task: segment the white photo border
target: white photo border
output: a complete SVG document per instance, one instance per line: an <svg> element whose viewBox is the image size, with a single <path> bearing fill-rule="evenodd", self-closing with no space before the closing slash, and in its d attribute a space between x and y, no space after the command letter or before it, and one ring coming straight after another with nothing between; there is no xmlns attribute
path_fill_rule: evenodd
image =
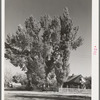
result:
<svg viewBox="0 0 100 100"><path fill-rule="evenodd" d="M91 14L92 18L92 37L91 37L92 39L91 48L92 64L92 90L91 99L94 100L99 100L99 0L92 0L92 16ZM2 25L1 30L2 34L1 35L1 40L2 38L1 43L1 92L2 90L1 95L1 100L4 100L4 41L5 33L4 35L5 31L5 0L1 0L1 27ZM94 55L94 49L95 45L97 49L96 55Z"/></svg>
<svg viewBox="0 0 100 100"><path fill-rule="evenodd" d="M99 100L99 0L92 0L92 54L91 52L92 58L92 96L91 94L92 100ZM94 49L95 45L97 49L96 54L97 55L94 55L93 51L94 53Z"/></svg>

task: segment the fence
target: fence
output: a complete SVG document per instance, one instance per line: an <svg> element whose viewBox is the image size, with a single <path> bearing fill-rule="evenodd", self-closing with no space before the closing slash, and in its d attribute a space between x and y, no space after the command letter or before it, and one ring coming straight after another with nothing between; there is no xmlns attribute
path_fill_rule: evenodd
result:
<svg viewBox="0 0 100 100"><path fill-rule="evenodd" d="M59 92L61 92L69 94L91 94L91 89L85 89L73 88L59 88Z"/></svg>

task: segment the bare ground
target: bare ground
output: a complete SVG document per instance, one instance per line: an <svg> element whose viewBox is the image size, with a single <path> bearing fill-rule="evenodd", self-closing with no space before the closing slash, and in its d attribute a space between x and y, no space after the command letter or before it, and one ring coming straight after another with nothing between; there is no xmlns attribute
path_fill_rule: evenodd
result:
<svg viewBox="0 0 100 100"><path fill-rule="evenodd" d="M82 94L69 94L57 92L41 92L27 91L5 91L4 94L4 100L91 100L91 96L90 95Z"/></svg>

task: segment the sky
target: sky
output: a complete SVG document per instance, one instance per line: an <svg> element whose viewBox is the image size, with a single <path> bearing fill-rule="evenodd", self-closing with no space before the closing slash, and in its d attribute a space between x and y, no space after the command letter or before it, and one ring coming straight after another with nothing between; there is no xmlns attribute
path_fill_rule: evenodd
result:
<svg viewBox="0 0 100 100"><path fill-rule="evenodd" d="M19 24L24 25L25 19L31 15L32 15L37 19L39 20L41 15L48 14L52 17L56 15L62 15L63 9L66 7L68 7L70 15L71 19L72 18L74 26L79 26L79 28L78 35L82 37L84 39L83 44L83 45L78 48L77 49L77 50L72 51L70 57L69 64L70 62L70 74L80 75L78 74L80 74L84 76L90 76L91 74L91 69L92 71L91 64L91 40L92 36L91 27L91 8L92 3L91 0L5 0L5 38L8 33L15 33ZM8 62L10 61L5 60L5 66L7 66L12 65Z"/></svg>

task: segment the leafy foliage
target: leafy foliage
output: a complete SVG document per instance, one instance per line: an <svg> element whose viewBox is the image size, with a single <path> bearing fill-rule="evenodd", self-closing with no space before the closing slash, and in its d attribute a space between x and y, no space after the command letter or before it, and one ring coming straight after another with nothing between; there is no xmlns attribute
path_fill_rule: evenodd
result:
<svg viewBox="0 0 100 100"><path fill-rule="evenodd" d="M92 83L91 79L92 81L91 77L85 77L86 81L86 87L87 89L91 89Z"/></svg>
<svg viewBox="0 0 100 100"><path fill-rule="evenodd" d="M6 51L5 56L8 59L10 59L11 63L16 66L19 66L23 69L21 70L26 70L26 72L29 82L36 85L41 82L43 82L46 80L47 80L49 74L54 70L54 72L56 76L57 83L58 83L61 85L66 79L69 73L69 63L68 63L71 51L82 45L82 41L83 41L81 37L77 37L78 27L73 27L73 23L69 15L68 9L66 8L65 8L62 16L57 16L53 18L52 19L49 15L45 15L41 17L40 21L37 21L31 16L25 20L25 25L24 29L21 25L19 25L17 30L16 33L11 36L7 36L7 38L5 44Z"/></svg>

